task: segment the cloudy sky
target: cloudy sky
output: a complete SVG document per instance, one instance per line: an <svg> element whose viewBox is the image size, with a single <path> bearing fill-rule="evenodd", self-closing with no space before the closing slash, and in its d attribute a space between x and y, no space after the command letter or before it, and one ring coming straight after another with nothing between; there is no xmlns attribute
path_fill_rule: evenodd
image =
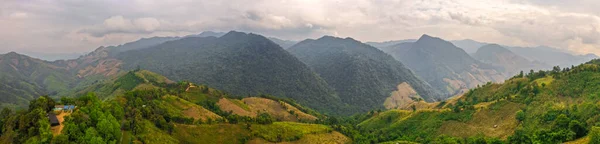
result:
<svg viewBox="0 0 600 144"><path fill-rule="evenodd" d="M428 34L450 40L465 39L519 46L529 46L546 45L572 51L579 54L590 53L600 54L600 1L596 0L167 0L131 0L0 0L0 53L11 51L19 51L57 53L90 51L100 46L117 45L144 37L161 36L180 36L208 31L225 31L234 30L250 32L292 40L301 40L307 38L317 38L323 35L331 35L341 37L351 37L363 41L381 41L417 38L423 34Z"/></svg>

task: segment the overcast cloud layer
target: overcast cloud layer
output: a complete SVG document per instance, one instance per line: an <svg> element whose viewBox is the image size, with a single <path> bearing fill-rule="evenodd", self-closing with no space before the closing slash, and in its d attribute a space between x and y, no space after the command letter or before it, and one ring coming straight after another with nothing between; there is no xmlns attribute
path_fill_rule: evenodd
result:
<svg viewBox="0 0 600 144"><path fill-rule="evenodd" d="M336 0L170 0L166 1L138 0L129 1L123 0L26 0L2 0L0 4L0 54L10 51L55 52L83 52L90 51L100 46L117 45L144 37L161 36L180 36L208 31L222 31L237 30L278 37L283 39L300 40L307 38L316 38L326 34L342 37L351 37L363 41L380 41L417 38L423 34L441 37L448 40L465 39L519 46L530 46L545 45L573 51L578 54L593 53L600 55L600 1L596 0Z"/></svg>

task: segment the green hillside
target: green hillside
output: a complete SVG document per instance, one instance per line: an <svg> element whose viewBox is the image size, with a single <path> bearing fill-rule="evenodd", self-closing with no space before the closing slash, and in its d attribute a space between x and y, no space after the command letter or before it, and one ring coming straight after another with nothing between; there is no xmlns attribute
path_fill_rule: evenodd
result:
<svg viewBox="0 0 600 144"><path fill-rule="evenodd" d="M393 110L382 112L372 112L365 115L366 119L353 118L361 122L355 122L357 131L361 134L352 136L357 141L381 142L390 141L409 141L423 143L477 143L477 141L514 143L559 143L573 141L579 142L587 140L586 135L594 136L598 135L594 128L600 125L600 93L596 90L600 89L600 60L594 60L576 67L561 69L557 67L551 71L541 71L518 75L500 84L489 83L469 91L461 97L452 101L442 102L439 109L419 109L415 111Z"/></svg>
<svg viewBox="0 0 600 144"><path fill-rule="evenodd" d="M338 96L324 81L307 66L279 46L263 36L232 31L218 38L212 37L190 37L164 43L151 48L140 50L134 50L121 53L117 58L123 61L123 69L132 70L138 68L147 69L165 76L175 81L188 81L201 84L205 84L218 89L226 91L237 96L268 94L284 98L290 98L295 100L299 103L320 111L335 114L347 114L352 112L345 108Z"/></svg>
<svg viewBox="0 0 600 144"><path fill-rule="evenodd" d="M384 100L391 96L392 91L396 90L396 86L406 82L419 93L418 94L428 101L434 101L441 98L441 94L436 91L427 83L417 78L409 69L389 55L373 47L350 38L343 39L329 36L327 36L314 40L306 40L298 43L287 50L310 67L317 73L332 87L336 90L343 102L357 108L358 112L366 112L370 110L383 108Z"/></svg>
<svg viewBox="0 0 600 144"><path fill-rule="evenodd" d="M254 98L274 101L278 101L277 106L281 105L297 111L287 113L291 115L316 118L311 120L301 120L308 123L294 122L279 118L268 111L260 113L255 117L237 115L231 111L225 111L217 104L219 100L228 99L235 101L241 101L221 91L201 85L196 85L186 82L175 83L157 74L144 70L137 70L122 74L118 77L102 84L101 88L94 90L112 96L99 96L92 92L76 98L64 97L57 101L45 96L32 100L28 110L14 112L9 109L3 109L0 113L0 143L151 143L257 143L276 143L280 142L299 143L326 141L337 143L348 143L350 139L326 125L318 124L323 116L312 110L303 107L288 99L278 99L271 96L265 96ZM50 126L49 118L45 116L47 112L56 113L65 120L58 126ZM69 104L78 106L73 112L53 112L54 105ZM234 105L247 105L252 109L255 105L250 101L244 101ZM106 87L113 88L112 91L103 91Z"/></svg>
<svg viewBox="0 0 600 144"><path fill-rule="evenodd" d="M49 64L49 62L37 59L11 52L11 53L0 55L0 96L0 107L11 107L15 108L19 107L21 108L27 106L28 101L36 98L42 95L54 95L60 92L67 91L76 80L66 69Z"/></svg>
<svg viewBox="0 0 600 144"><path fill-rule="evenodd" d="M498 68L481 62L473 58L463 50L455 46L449 42L439 38L426 35L424 35L415 42L406 43L402 43L381 49L403 63L417 75L432 86L437 90L446 95L442 100L449 97L461 94L468 89L490 82L500 82L507 78Z"/></svg>

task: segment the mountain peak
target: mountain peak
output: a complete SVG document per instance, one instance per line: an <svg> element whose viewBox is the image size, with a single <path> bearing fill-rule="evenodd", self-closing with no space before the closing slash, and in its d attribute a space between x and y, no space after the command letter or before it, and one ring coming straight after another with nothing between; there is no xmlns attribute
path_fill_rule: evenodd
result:
<svg viewBox="0 0 600 144"><path fill-rule="evenodd" d="M249 35L249 34L242 32L235 31L231 31L227 33L220 38L232 38L243 37Z"/></svg>
<svg viewBox="0 0 600 144"><path fill-rule="evenodd" d="M440 38L436 37L435 37L425 34L423 34L417 41L417 43L429 42L438 41L446 41Z"/></svg>
<svg viewBox="0 0 600 144"><path fill-rule="evenodd" d="M10 52L0 56L9 57L17 57L26 56L13 51Z"/></svg>
<svg viewBox="0 0 600 144"><path fill-rule="evenodd" d="M321 40L336 41L345 41L360 42L350 37L343 38L332 36L326 35L316 40Z"/></svg>

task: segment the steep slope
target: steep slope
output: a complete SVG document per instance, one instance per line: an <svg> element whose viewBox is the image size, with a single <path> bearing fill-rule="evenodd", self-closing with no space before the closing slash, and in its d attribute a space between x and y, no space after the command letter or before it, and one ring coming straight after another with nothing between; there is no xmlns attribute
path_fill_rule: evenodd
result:
<svg viewBox="0 0 600 144"><path fill-rule="evenodd" d="M439 104L439 109L419 109L415 111L393 110L369 115L368 119L357 125L365 134L379 137L378 141L404 140L425 143L451 143L477 140L492 141L507 143L562 143L575 140L585 142L587 137L599 136L600 131L595 130L600 122L600 107L598 103L600 99L596 90L600 88L600 60L594 60L568 69L536 72L531 74L515 76L501 84L487 84L471 90L454 101Z"/></svg>
<svg viewBox="0 0 600 144"><path fill-rule="evenodd" d="M406 65L420 77L430 84L435 88L448 96L460 93L467 88L472 88L487 82L500 82L506 77L496 70L497 68L481 63L470 56L463 50L444 40L426 35L423 35L419 40L413 43L404 43L381 49Z"/></svg>
<svg viewBox="0 0 600 144"><path fill-rule="evenodd" d="M343 39L329 36L325 36L316 40L306 40L299 43L288 50L314 70L330 85L337 91L341 99L346 103L359 108L360 111L365 112L377 108L381 108L386 98L390 96L397 86L404 82L410 84L418 93L422 97L429 101L433 101L441 97L426 83L420 80L408 69L402 64L389 55L373 47L349 38Z"/></svg>
<svg viewBox="0 0 600 144"><path fill-rule="evenodd" d="M502 67L504 75L515 75L521 71L528 72L531 70L539 70L550 67L541 63L537 62L532 62L525 58L520 56L501 46L496 44L489 44L491 45L486 45L478 49L477 52L473 54L474 58L481 61L498 67Z"/></svg>
<svg viewBox="0 0 600 144"><path fill-rule="evenodd" d="M46 61L33 58L12 52L0 56L0 107L22 107L27 105L28 101L43 95L52 95L68 89L73 84L72 82L76 79L64 68L55 66Z"/></svg>
<svg viewBox="0 0 600 144"><path fill-rule="evenodd" d="M304 64L280 47L263 36L232 31L219 38L211 37L201 38L191 37L165 43L148 49L124 52L117 57L124 61L123 68L130 69L141 68L156 72L176 81L187 80L208 85L241 96L263 94L269 94L277 96L291 98L302 104L318 110L329 112L339 112L343 111L341 103L333 90Z"/></svg>

